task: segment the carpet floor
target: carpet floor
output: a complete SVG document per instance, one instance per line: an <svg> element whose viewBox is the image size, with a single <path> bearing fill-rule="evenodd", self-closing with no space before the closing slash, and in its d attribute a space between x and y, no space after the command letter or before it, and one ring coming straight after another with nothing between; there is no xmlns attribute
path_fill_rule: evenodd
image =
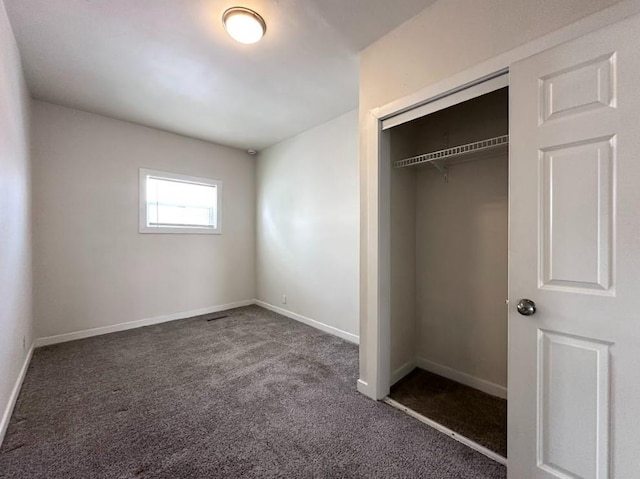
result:
<svg viewBox="0 0 640 479"><path fill-rule="evenodd" d="M209 321L203 316L36 349L0 452L0 477L62 479L149 478L506 478L506 468L384 403L369 400L355 390L358 373L357 346L261 308L252 306L230 310L226 318Z"/></svg>
<svg viewBox="0 0 640 479"><path fill-rule="evenodd" d="M507 453L507 401L443 377L421 369L415 369L391 388L390 397L405 406L427 417L505 457Z"/></svg>

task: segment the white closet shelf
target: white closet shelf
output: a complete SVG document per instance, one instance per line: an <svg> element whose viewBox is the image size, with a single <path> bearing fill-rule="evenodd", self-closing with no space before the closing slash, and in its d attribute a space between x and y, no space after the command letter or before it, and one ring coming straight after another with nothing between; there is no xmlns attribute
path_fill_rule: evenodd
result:
<svg viewBox="0 0 640 479"><path fill-rule="evenodd" d="M505 149L509 142L509 135L495 137L450 148L427 153L412 157L395 161L393 165L397 168L412 166L425 163L431 163L440 170L448 165L457 162L451 160L458 159L462 161L469 161L486 157L486 153L499 148Z"/></svg>

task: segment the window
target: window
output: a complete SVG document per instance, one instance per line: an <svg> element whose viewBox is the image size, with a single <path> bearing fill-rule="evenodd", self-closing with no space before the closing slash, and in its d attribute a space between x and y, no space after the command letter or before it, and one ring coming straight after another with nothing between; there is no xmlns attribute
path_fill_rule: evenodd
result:
<svg viewBox="0 0 640 479"><path fill-rule="evenodd" d="M140 218L139 233L186 233L221 234L221 204L222 182L214 180L140 168Z"/></svg>

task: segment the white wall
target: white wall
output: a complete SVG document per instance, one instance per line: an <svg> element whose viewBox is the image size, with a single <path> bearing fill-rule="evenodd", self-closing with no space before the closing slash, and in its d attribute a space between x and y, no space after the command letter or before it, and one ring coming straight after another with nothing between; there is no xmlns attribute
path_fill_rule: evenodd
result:
<svg viewBox="0 0 640 479"><path fill-rule="evenodd" d="M33 163L35 316L38 336L44 337L217 306L252 299L255 295L255 159L242 151L205 142L122 121L34 100L32 113ZM223 180L223 235L138 234L138 171L141 167Z"/></svg>
<svg viewBox="0 0 640 479"><path fill-rule="evenodd" d="M390 303L390 336L392 381L395 382L412 370L415 365L416 355L416 203L416 174L413 168L391 169L390 182L390 208L391 224L390 247L390 272L391 280ZM390 153L391 161L409 157L415 155L415 129L395 128L390 135Z"/></svg>
<svg viewBox="0 0 640 479"><path fill-rule="evenodd" d="M12 394L32 342L31 231L29 133L29 107L30 99L24 82L19 55L3 4L0 0L0 295L0 444L5 431L13 399Z"/></svg>
<svg viewBox="0 0 640 479"><path fill-rule="evenodd" d="M504 154L496 157L450 166L450 181L445 183L442 175L435 169L421 169L416 182L417 202L417 241L416 264L417 302L416 355L419 366L440 373L442 367L463 378L485 381L503 388L507 388L507 308L505 302L507 297L508 189L508 157Z"/></svg>
<svg viewBox="0 0 640 479"><path fill-rule="evenodd" d="M368 380L367 359L367 286L368 271L366 261L368 252L367 237L368 186L366 173L377 165L367 164L367 119L371 110L436 83L464 70L576 21L586 16L619 2L619 0L541 0L533 2L529 0L495 0L490 2L474 0L440 0L360 53L360 193L361 197L360 246L360 314L362 319L360 326L360 377L365 384Z"/></svg>
<svg viewBox="0 0 640 479"><path fill-rule="evenodd" d="M357 111L353 111L262 151L258 161L258 225L257 229L258 299L264 302L338 330L333 333L346 332L348 338L355 340L358 333L358 238L359 230L358 157L358 122ZM287 304L282 303L282 294L287 295Z"/></svg>

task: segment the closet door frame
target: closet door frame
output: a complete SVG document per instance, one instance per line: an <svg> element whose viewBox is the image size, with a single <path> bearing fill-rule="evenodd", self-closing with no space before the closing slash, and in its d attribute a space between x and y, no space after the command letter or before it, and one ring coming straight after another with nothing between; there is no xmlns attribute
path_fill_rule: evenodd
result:
<svg viewBox="0 0 640 479"><path fill-rule="evenodd" d="M391 380L390 365L390 208L390 179L391 171L389 141L389 132L385 130L385 126L401 124L405 121L394 121L404 114L407 122L414 118L409 112L422 108L428 112L428 106L507 73L511 64L634 15L640 13L640 0L624 1L563 28L477 65L417 92L369 111L360 133L366 137L366 150L361 156L361 188L367 193L361 196L361 258L363 263L360 267L360 376L357 383L358 391L375 400L384 399L389 393Z"/></svg>

